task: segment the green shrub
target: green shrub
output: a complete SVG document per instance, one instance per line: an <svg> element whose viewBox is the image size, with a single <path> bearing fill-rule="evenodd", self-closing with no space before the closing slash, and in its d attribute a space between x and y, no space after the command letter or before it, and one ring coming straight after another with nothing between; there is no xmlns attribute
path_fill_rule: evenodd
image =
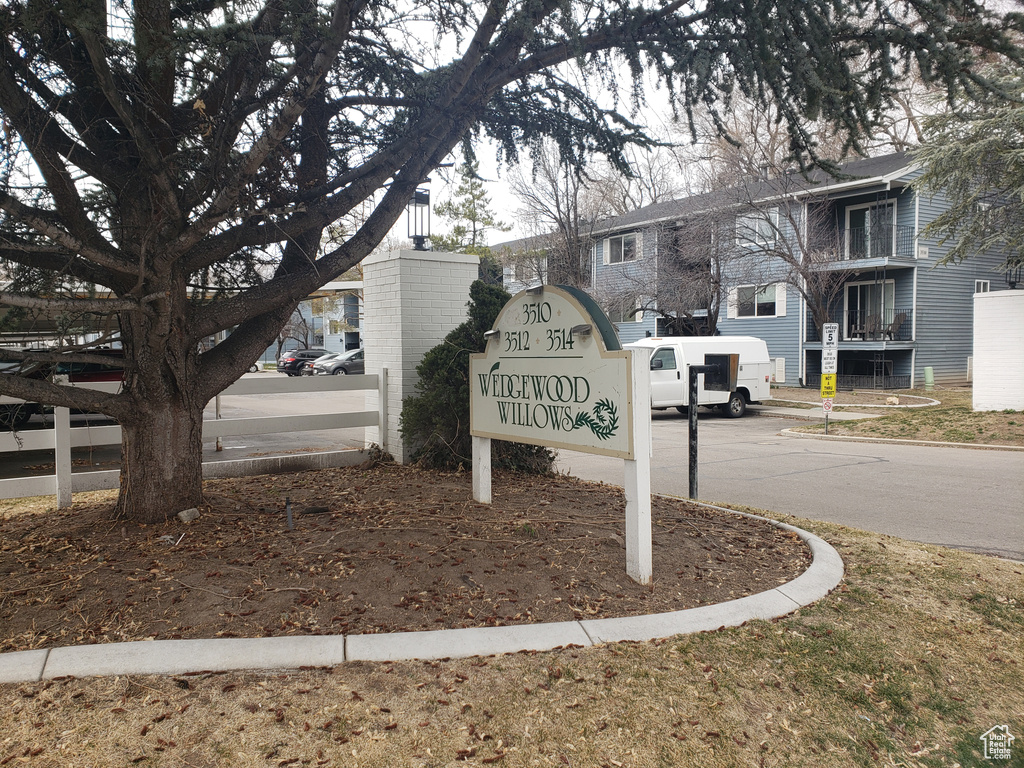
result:
<svg viewBox="0 0 1024 768"><path fill-rule="evenodd" d="M471 285L467 320L448 334L442 343L427 352L417 369L419 379L415 394L405 399L400 420L400 428L404 438L415 447L411 458L425 466L441 469L471 468L472 462L471 437L469 431L469 401L470 397L469 358L471 353L483 352L485 345L484 333L492 327L501 309L512 296L500 286L487 284L478 280ZM504 441L492 440L492 467L541 474L552 471L554 455L548 448Z"/></svg>

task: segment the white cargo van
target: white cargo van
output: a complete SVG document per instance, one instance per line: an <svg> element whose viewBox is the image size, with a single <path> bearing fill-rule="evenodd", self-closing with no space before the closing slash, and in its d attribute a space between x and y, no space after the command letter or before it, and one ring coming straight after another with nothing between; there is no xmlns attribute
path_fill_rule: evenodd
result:
<svg viewBox="0 0 1024 768"><path fill-rule="evenodd" d="M735 387L732 391L707 390L704 385L705 374L698 376L698 405L718 408L727 416L737 418L743 416L749 403L756 403L770 396L770 363L766 343L757 337L716 336L712 337L664 337L646 338L625 346L629 348L651 348L651 408L659 410L675 407L681 412L686 412L689 404L688 366L693 365L705 365L707 355L738 355L738 368Z"/></svg>

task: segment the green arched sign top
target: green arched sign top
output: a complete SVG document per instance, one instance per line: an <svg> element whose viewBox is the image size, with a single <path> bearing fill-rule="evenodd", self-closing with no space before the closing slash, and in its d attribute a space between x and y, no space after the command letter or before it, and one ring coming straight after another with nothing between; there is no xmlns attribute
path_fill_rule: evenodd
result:
<svg viewBox="0 0 1024 768"><path fill-rule="evenodd" d="M565 285L555 285L560 289L569 294L579 302L591 317L601 335L606 349L610 351L617 351L622 349L616 330L604 312L589 294L576 288Z"/></svg>

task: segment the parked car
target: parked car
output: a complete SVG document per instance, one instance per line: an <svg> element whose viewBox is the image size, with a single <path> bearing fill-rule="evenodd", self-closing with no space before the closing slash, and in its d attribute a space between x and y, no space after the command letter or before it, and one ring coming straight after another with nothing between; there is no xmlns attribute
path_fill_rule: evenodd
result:
<svg viewBox="0 0 1024 768"><path fill-rule="evenodd" d="M322 356L308 363L303 370L303 375L311 375L324 373L323 367L346 353L333 352Z"/></svg>
<svg viewBox="0 0 1024 768"><path fill-rule="evenodd" d="M307 348L291 350L282 353L277 363L277 371L287 374L289 376L297 376L301 375L303 366L308 362L311 362L317 358L328 353L326 349Z"/></svg>
<svg viewBox="0 0 1024 768"><path fill-rule="evenodd" d="M67 376L69 381L74 383L95 382L120 382L124 376L123 349L101 349L82 350L81 353L111 359L111 364L95 362L82 363L77 361L59 362L6 362L0 363L0 375L14 375L37 379L47 379L53 376ZM16 429L26 424L33 414L43 412L43 406L38 403L16 403L0 404L0 429Z"/></svg>
<svg viewBox="0 0 1024 768"><path fill-rule="evenodd" d="M341 353L336 359L327 361L315 369L316 373L335 375L363 374L365 369L364 356L364 351L360 348Z"/></svg>

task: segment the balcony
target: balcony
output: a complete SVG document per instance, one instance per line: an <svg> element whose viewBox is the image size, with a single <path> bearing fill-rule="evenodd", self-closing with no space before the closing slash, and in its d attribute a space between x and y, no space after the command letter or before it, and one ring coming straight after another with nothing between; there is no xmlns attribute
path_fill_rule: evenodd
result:
<svg viewBox="0 0 1024 768"><path fill-rule="evenodd" d="M850 228L844 231L844 248L843 259L850 260L889 258L913 259L915 255L914 226L894 226L890 227L870 227Z"/></svg>
<svg viewBox="0 0 1024 768"><path fill-rule="evenodd" d="M851 310L845 313L840 311L830 316L828 321L838 323L840 327L841 340L853 342L888 341L912 341L911 308L888 308L884 310ZM808 318L807 343L817 343L821 341L819 330Z"/></svg>

